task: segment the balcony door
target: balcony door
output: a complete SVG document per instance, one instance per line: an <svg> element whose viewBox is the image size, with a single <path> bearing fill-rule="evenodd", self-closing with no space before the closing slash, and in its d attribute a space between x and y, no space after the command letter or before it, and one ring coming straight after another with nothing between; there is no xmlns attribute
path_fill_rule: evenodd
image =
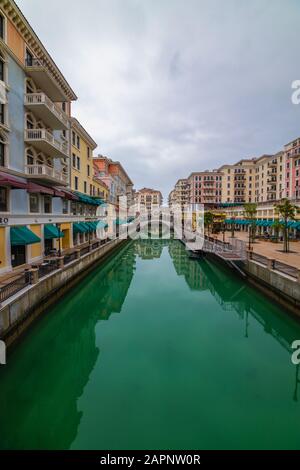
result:
<svg viewBox="0 0 300 470"><path fill-rule="evenodd" d="M11 246L11 263L13 268L21 265L26 264L26 246L24 245L19 245L15 246Z"/></svg>

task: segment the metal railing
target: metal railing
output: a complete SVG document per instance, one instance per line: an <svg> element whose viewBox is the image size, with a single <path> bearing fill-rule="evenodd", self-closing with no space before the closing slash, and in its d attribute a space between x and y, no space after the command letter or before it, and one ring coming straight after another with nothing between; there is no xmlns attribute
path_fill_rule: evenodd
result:
<svg viewBox="0 0 300 470"><path fill-rule="evenodd" d="M27 175L34 176L42 177L47 176L53 178L59 181L60 182L67 183L68 181L68 176L60 171L50 167L46 165L26 165L25 167L25 171Z"/></svg>
<svg viewBox="0 0 300 470"><path fill-rule="evenodd" d="M264 256L254 252L252 252L251 255L251 259L254 261L256 261L265 266L267 266L268 258Z"/></svg>
<svg viewBox="0 0 300 470"><path fill-rule="evenodd" d="M61 152L68 156L68 146L66 142L61 142L54 138L54 137L50 132L45 129L26 129L25 132L25 140L33 141L37 141L44 140Z"/></svg>
<svg viewBox="0 0 300 470"><path fill-rule="evenodd" d="M68 127L68 123L69 123L68 119L66 115L63 111L59 109L57 105L55 105L45 93L41 92L42 93L33 93L25 94L25 100L24 98L25 105L35 105L44 104L59 120L63 123L65 127Z"/></svg>
<svg viewBox="0 0 300 470"><path fill-rule="evenodd" d="M15 294L21 290L25 287L30 284L30 276L29 272L23 272L18 278L11 282L0 288L0 302L2 302Z"/></svg>
<svg viewBox="0 0 300 470"><path fill-rule="evenodd" d="M0 303L17 293L25 287L32 284L30 271L26 270L16 279L0 288ZM45 262L39 265L32 265L32 268L38 269L38 278L40 279L58 269L58 265L57 260L52 260L48 262ZM64 266L75 260L78 259L75 251L64 256ZM96 249L106 244L109 240L99 240L91 245L92 250ZM86 246L80 250L80 257L90 252L90 247Z"/></svg>
<svg viewBox="0 0 300 470"><path fill-rule="evenodd" d="M42 264L38 266L39 273L39 278L41 278L45 276L58 269L57 262L55 261L47 263L42 263Z"/></svg>
<svg viewBox="0 0 300 470"><path fill-rule="evenodd" d="M75 260L76 258L76 253L74 252L72 253L70 253L64 256L64 265L66 265Z"/></svg>

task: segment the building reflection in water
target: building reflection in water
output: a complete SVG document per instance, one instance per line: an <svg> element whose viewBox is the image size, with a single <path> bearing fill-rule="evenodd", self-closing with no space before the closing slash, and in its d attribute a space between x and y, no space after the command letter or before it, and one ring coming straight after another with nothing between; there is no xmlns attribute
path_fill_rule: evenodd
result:
<svg viewBox="0 0 300 470"><path fill-rule="evenodd" d="M90 274L75 288L67 295L33 327L34 331L25 338L22 345L14 351L9 358L8 365L0 370L1 387L0 392L0 423L0 448L45 448L68 449L75 438L81 418L77 405L78 397L81 396L99 357L100 351L96 344L95 326L101 320L108 320L113 313L121 312L122 306L134 275L136 258L147 259L160 258L163 251L167 249L177 274L183 278L191 290L209 290L224 310L235 312L239 318L244 320L243 336L247 338L251 333L251 324L253 320L261 324L265 332L271 336L290 352L290 345L294 339L293 330L284 316L270 315L268 311L257 310L253 301L253 290L242 280L235 278L225 268L219 267L206 260L190 260L183 245L179 241L161 240L144 240L131 243L103 267ZM299 368L297 366L293 399L298 400ZM32 430L31 435L26 437L27 428Z"/></svg>
<svg viewBox="0 0 300 470"><path fill-rule="evenodd" d="M135 271L135 252L130 247L118 255L102 269L87 276L80 284L80 288L74 289L55 305L55 311L49 311L44 318L39 320L20 346L9 356L8 365L0 370L0 407L0 448L28 448L43 449L47 448L68 449L76 436L81 414L77 408L77 399L81 396L100 353L96 346L95 327L99 320L107 320L112 313L120 312ZM33 431L26 438L26 431L29 427Z"/></svg>

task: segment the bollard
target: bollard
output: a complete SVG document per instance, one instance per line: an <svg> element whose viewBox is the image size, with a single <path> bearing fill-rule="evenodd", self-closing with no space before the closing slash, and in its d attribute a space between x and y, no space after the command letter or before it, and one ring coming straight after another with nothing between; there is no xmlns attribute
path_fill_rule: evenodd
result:
<svg viewBox="0 0 300 470"><path fill-rule="evenodd" d="M270 270L274 269L274 265L275 261L274 259L267 259L267 268Z"/></svg>
<svg viewBox="0 0 300 470"><path fill-rule="evenodd" d="M29 269L29 274L30 284L36 284L39 280L39 269L37 268L33 268Z"/></svg>

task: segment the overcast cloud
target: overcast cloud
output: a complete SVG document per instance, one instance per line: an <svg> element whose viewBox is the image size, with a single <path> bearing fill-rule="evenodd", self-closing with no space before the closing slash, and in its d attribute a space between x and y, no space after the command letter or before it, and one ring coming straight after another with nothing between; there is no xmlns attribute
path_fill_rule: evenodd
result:
<svg viewBox="0 0 300 470"><path fill-rule="evenodd" d="M79 119L99 145L97 151L121 162L138 188L148 186L161 189L165 198L178 178L187 176L192 171L216 168L226 162L278 151L285 144L300 134L300 107L291 103L291 81L300 78L299 58L300 50L299 36L300 4L297 0L52 0L18 0L17 3L79 97L73 108L73 115Z"/></svg>

